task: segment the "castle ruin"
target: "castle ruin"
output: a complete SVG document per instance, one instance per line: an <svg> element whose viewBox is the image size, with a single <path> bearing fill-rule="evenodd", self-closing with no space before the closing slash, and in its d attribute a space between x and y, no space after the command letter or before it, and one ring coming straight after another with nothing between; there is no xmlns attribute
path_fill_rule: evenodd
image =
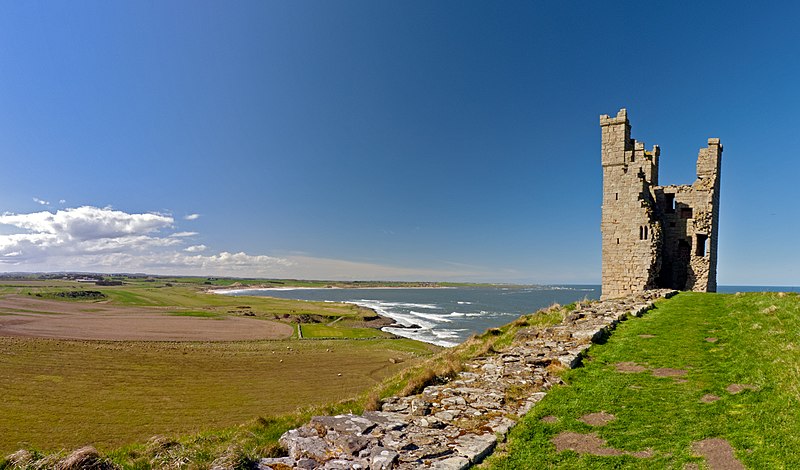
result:
<svg viewBox="0 0 800 470"><path fill-rule="evenodd" d="M709 292L716 292L716 273L721 153L723 148L718 138L708 139L708 146L700 150L697 163L697 180L691 185L658 186L659 146L647 152L643 143L630 138L631 126L623 107L614 118L601 114L602 144L603 191L601 232L602 236L602 299L620 297L648 289L663 288Z"/></svg>

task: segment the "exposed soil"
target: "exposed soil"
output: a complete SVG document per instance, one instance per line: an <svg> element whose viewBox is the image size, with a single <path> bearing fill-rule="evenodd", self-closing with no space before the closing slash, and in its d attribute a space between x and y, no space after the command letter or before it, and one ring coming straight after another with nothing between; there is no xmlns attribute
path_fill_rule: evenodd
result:
<svg viewBox="0 0 800 470"><path fill-rule="evenodd" d="M615 365L616 371L626 373L634 373L643 372L647 370L647 368L634 362L621 362L616 364Z"/></svg>
<svg viewBox="0 0 800 470"><path fill-rule="evenodd" d="M716 401L720 399L720 397L716 395L712 394L706 394L699 400L703 403L711 403Z"/></svg>
<svg viewBox="0 0 800 470"><path fill-rule="evenodd" d="M540 421L546 423L554 423L558 421L558 418L555 416L550 415L541 418Z"/></svg>
<svg viewBox="0 0 800 470"><path fill-rule="evenodd" d="M755 386L747 384L730 384L725 390L732 394L737 394L745 390L750 390L755 391L759 389Z"/></svg>
<svg viewBox="0 0 800 470"><path fill-rule="evenodd" d="M226 341L285 338L291 336L293 330L292 326L276 322L237 317L208 318L168 315L169 311L176 310L151 307L131 307L117 306L105 303L84 303L47 300L11 295L0 300L0 336L38 337L63 339L120 341L125 340L148 341Z"/></svg>
<svg viewBox="0 0 800 470"><path fill-rule="evenodd" d="M617 418L612 414L602 411L600 412L587 414L578 419L588 425L595 426L603 426Z"/></svg>
<svg viewBox="0 0 800 470"><path fill-rule="evenodd" d="M655 338L656 336L657 335L647 334L642 334L638 335L638 337L646 339Z"/></svg>
<svg viewBox="0 0 800 470"><path fill-rule="evenodd" d="M551 441L556 447L558 453L567 450L571 450L581 454L586 454L602 456L614 456L623 455L623 452L617 449L606 447L606 441L598 437L596 433L584 434L564 431L558 434Z"/></svg>
<svg viewBox="0 0 800 470"><path fill-rule="evenodd" d="M744 470L745 466L735 458L733 448L726 440L718 438L707 439L693 443L692 448L693 452L705 458L707 466L712 470Z"/></svg>
<svg viewBox="0 0 800 470"><path fill-rule="evenodd" d="M712 343L714 343L718 341L718 338L712 337L707 337L709 338L705 338L705 341Z"/></svg>
<svg viewBox="0 0 800 470"><path fill-rule="evenodd" d="M683 377L689 372L683 369L663 368L657 368L652 371L653 376L660 377Z"/></svg>
<svg viewBox="0 0 800 470"><path fill-rule="evenodd" d="M550 441L556 446L557 452L561 452L567 450L571 450L580 454L587 454L601 456L610 456L629 455L640 458L649 458L653 456L653 452L649 450L634 452L628 452L606 446L606 441L598 437L596 433L584 434L564 431L560 433Z"/></svg>

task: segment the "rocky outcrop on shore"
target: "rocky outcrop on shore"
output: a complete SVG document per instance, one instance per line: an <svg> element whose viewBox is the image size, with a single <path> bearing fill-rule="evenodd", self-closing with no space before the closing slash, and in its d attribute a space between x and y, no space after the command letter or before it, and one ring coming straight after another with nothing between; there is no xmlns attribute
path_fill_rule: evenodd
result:
<svg viewBox="0 0 800 470"><path fill-rule="evenodd" d="M563 322L551 327L520 330L514 342L501 351L476 358L466 364L466 370L446 384L429 386L418 395L385 399L381 411L369 411L360 415L318 416L302 427L288 431L279 441L289 453L288 457L260 459L259 470L313 469L418 469L423 468L449 470L465 469L480 462L494 450L498 440L556 384L562 383L556 370L577 367L585 351L595 342L602 340L622 321L631 316L639 316L651 308L655 300L672 296L677 292L669 290L653 290L620 299L611 299L580 306L568 314Z"/></svg>

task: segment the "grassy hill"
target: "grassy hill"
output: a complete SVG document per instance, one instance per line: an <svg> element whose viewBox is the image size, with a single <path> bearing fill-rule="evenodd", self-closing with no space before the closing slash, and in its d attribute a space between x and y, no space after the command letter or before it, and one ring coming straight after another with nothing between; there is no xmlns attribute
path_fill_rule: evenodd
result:
<svg viewBox="0 0 800 470"><path fill-rule="evenodd" d="M702 440L722 453L725 441L733 448L733 456L749 468L800 468L800 343L800 299L797 294L755 293L733 295L682 293L639 319L623 323L606 344L593 346L584 367L565 373L567 385L553 389L511 433L503 451L496 454L482 467L496 469L553 468L704 468L714 457L700 458L705 451ZM557 451L571 440L574 450Z"/></svg>

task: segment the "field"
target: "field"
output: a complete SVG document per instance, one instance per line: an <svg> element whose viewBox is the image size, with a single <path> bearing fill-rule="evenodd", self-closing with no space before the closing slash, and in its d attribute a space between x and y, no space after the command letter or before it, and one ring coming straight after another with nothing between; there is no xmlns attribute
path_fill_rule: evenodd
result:
<svg viewBox="0 0 800 470"><path fill-rule="evenodd" d="M0 335L96 340L217 340L221 341L288 338L294 334L296 323L331 324L332 328L339 328L334 337L353 337L376 336L372 327L380 323L372 311L352 305L318 302L307 302L261 297L233 297L207 293L202 289L208 286L194 282L181 283L174 279L143 280L131 279L121 286L98 286L59 280L35 281L0 281ZM100 296L90 298L73 296L93 292Z"/></svg>
<svg viewBox="0 0 800 470"><path fill-rule="evenodd" d="M325 404L354 396L404 367L404 362L429 353L427 346L406 340L356 341L272 341L203 343L123 342L92 342L0 337L0 394L3 398L0 405L0 450L4 455L16 449L29 446L46 451L77 447L89 443L106 450L128 443L146 440L156 434L178 435L231 426L259 417L287 413L301 406Z"/></svg>
<svg viewBox="0 0 800 470"><path fill-rule="evenodd" d="M369 326L379 321L372 311L351 305L215 295L202 292L202 284L160 279L154 282L132 281L121 286L96 286L67 281L4 281L0 288L0 456L24 447L49 452L92 444L105 451L148 440L155 435L178 436L233 428L260 418L292 413L298 408L333 403L363 394L368 388L438 350L434 346L392 337ZM309 328L313 340L298 340L295 333L298 322ZM86 291L101 292L88 301Z"/></svg>
<svg viewBox="0 0 800 470"><path fill-rule="evenodd" d="M568 385L552 390L511 433L506 446L482 467L496 469L543 468L737 468L734 458L749 468L800 468L800 356L800 300L796 294L751 293L734 295L682 293L641 318L623 323L605 345L594 345L583 367L564 374Z"/></svg>

